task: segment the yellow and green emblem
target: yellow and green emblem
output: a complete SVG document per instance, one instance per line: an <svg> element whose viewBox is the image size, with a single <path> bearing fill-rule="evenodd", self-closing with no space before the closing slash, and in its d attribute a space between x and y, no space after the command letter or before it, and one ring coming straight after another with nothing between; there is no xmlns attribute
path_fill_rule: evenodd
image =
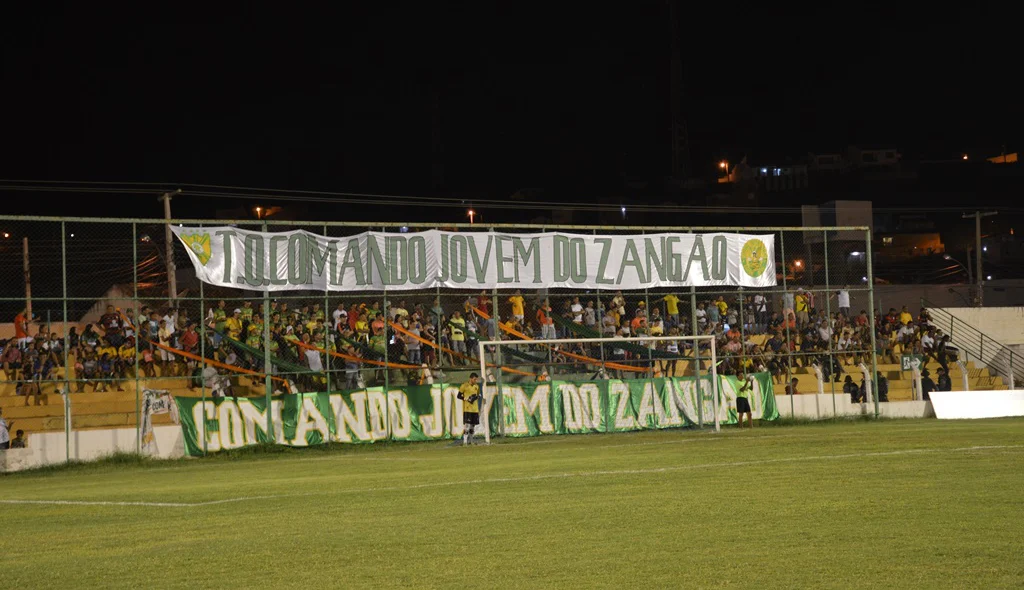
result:
<svg viewBox="0 0 1024 590"><path fill-rule="evenodd" d="M204 267L207 264L212 256L211 243L211 236L207 233L197 233L195 234L181 234L181 240L186 246L195 256Z"/></svg>
<svg viewBox="0 0 1024 590"><path fill-rule="evenodd" d="M748 275L755 278L763 274L768 265L767 249L763 241L755 238L747 241L742 248L741 253L741 263L744 270Z"/></svg>

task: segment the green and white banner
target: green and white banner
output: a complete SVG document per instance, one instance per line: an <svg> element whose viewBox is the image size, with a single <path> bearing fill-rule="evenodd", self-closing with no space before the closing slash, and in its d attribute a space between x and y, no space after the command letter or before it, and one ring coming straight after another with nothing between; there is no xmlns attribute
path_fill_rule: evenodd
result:
<svg viewBox="0 0 1024 590"><path fill-rule="evenodd" d="M364 443L383 441L428 441L462 437L464 425L457 384L393 388L386 392L381 387L336 393L312 393L276 396L270 400L269 417L272 428L268 432L268 408L266 398L177 398L187 455L195 455L263 443L273 443L301 447L329 442ZM702 378L699 392L695 378L534 383L503 386L499 401L495 384L485 385L482 412L487 412L492 436L528 437L541 435L610 432L673 428L712 423L714 414L710 378ZM749 399L754 419L774 420L778 417L772 380L767 373L754 375L754 387ZM735 377L719 377L719 421L724 424L736 423L735 400L739 385Z"/></svg>
<svg viewBox="0 0 1024 590"><path fill-rule="evenodd" d="M244 230L233 227L171 227L187 250L200 280L219 286L276 291L299 290L347 291L424 289L441 287L464 289L518 288L535 289L559 287L616 290L627 290L658 287L721 286L767 287L776 285L774 235L668 233L639 235L583 235L562 233L510 234L491 232L449 232L436 230L408 233L368 232L348 237L327 237L300 230L271 233Z"/></svg>

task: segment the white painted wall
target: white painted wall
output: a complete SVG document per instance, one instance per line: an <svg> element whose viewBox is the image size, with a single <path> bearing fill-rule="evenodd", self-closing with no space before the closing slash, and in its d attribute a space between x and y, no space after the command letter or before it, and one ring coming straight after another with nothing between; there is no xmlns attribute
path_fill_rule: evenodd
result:
<svg viewBox="0 0 1024 590"><path fill-rule="evenodd" d="M843 394L832 395L828 394L801 394L796 396L782 395L775 395L776 403L781 417L794 417L816 420L837 417L851 417L867 415L873 416L875 409L874 404L851 403L849 395ZM930 402L918 401L900 401L896 402L879 402L879 413L881 417L892 418L920 418L935 417Z"/></svg>
<svg viewBox="0 0 1024 590"><path fill-rule="evenodd" d="M1024 391L1016 390L1005 390L1002 391L942 392L932 392L932 399L936 415L940 419L971 419L1016 416L1024 416Z"/></svg>
<svg viewBox="0 0 1024 590"><path fill-rule="evenodd" d="M28 448L0 451L0 472L14 471L51 464L63 463L68 459L67 440L63 432L29 433L27 442ZM118 452L136 452L136 428L121 428L119 429L94 429L75 431L70 434L70 460L85 461L94 460ZM152 456L166 459L184 457L184 446L181 426L177 425L154 426L155 446Z"/></svg>

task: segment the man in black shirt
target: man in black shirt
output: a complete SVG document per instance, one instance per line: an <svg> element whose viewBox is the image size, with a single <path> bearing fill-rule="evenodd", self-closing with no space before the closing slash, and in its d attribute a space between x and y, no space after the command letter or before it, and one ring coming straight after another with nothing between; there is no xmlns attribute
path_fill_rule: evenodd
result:
<svg viewBox="0 0 1024 590"><path fill-rule="evenodd" d="M951 380L947 372L943 368L939 368L938 371L937 387L937 391L944 392L952 390Z"/></svg>
<svg viewBox="0 0 1024 590"><path fill-rule="evenodd" d="M921 379L922 399L925 401L930 401L930 394L932 391L936 391L936 385L930 377L930 373L926 368L921 374Z"/></svg>

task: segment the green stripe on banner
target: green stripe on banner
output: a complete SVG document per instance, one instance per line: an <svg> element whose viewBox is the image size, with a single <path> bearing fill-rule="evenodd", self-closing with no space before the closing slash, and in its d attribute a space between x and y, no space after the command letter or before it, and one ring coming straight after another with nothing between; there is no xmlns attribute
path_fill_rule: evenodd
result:
<svg viewBox="0 0 1024 590"><path fill-rule="evenodd" d="M269 408L266 398L221 398L217 400L187 397L176 397L187 455L202 455L205 443L210 452L264 443L303 447L327 442L358 443L440 440L463 436L461 401L457 399L457 384L398 387L385 391L381 387L337 393L309 393L271 397ZM687 427L698 423L698 408L703 407L703 424L713 422L713 403L710 376L697 381L695 377L682 378L533 383L502 386L503 415L499 416L495 384L486 385L483 411L489 412L492 436L504 425L505 436L514 437L625 431ZM774 420L778 417L772 380L767 372L754 375L754 390L750 398L754 419ZM735 377L719 377L719 419L722 424L736 423L735 400L739 385ZM267 412L271 413L274 431L266 432Z"/></svg>

